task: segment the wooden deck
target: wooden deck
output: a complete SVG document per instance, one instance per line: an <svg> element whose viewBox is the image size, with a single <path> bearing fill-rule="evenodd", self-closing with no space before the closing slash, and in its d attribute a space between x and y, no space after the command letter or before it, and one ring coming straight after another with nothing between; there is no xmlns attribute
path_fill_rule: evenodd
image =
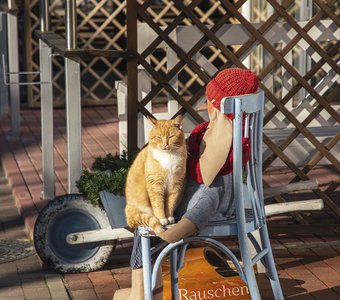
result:
<svg viewBox="0 0 340 300"><path fill-rule="evenodd" d="M340 241L339 234L318 235L305 233L303 234L278 234L272 235L273 249L286 299L340 299ZM1 163L12 190L16 204L24 219L27 230L32 237L34 222L38 212L46 204L41 198L42 185L41 164L40 110L22 110L22 125L20 138L15 139L9 136L10 130L10 120L8 116L0 116L0 141ZM63 279L72 299L112 299L113 291L119 288L129 286L130 282L130 271L128 267L128 260L131 249L131 244L120 245L108 266L103 270L87 274L65 275ZM95 157L118 152L118 123L117 111L115 107L92 107L82 109L83 127L83 163L84 169L90 167ZM54 110L55 140L56 194L64 194L67 190L67 153L65 112L62 108ZM288 182L292 175L287 170L279 169L273 169L264 176L268 184L279 185ZM320 167L316 169L311 177L317 178L321 183L330 181L339 176L331 167ZM273 299L272 295L268 294L268 280L262 276L257 276L265 299ZM278 218L277 221L289 223L291 219L287 216ZM329 220L327 212L321 212L320 219L324 218L326 224ZM235 241L229 240L230 246L237 248Z"/></svg>

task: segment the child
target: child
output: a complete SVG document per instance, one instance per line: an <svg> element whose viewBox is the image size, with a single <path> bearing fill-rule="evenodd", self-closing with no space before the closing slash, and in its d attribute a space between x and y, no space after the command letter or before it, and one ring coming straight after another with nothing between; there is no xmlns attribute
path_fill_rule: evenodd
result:
<svg viewBox="0 0 340 300"><path fill-rule="evenodd" d="M209 117L210 121L198 125L191 134L188 141L188 181L182 201L176 211L177 223L163 233L159 236L170 244L197 233L209 222L228 218L233 214L235 209L232 199L232 138L232 116L225 116L219 112L221 102L224 97L256 93L258 86L258 80L255 74L248 70L234 68L221 70L207 85L206 92ZM115 292L114 300L125 299L141 300L144 298L143 287L142 256L139 236L135 233L134 245L131 257L132 279L132 289L126 289ZM243 164L248 161L249 147L247 139L243 139ZM162 299L162 291L157 291L154 299Z"/></svg>

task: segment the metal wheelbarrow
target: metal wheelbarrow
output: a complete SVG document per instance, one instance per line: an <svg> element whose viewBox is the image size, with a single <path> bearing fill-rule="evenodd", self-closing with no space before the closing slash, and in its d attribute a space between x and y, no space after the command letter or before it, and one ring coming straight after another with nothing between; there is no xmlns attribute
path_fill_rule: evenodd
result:
<svg viewBox="0 0 340 300"><path fill-rule="evenodd" d="M103 191L100 196L104 209L93 205L84 199L83 194L68 194L56 197L48 203L40 213L36 221L34 231L34 242L37 253L44 263L61 273L75 273L95 271L103 267L113 253L118 240L132 239L134 235L128 228L125 218L125 198ZM266 217L289 212L319 210L323 209L323 202L321 198L312 200L296 201L265 205ZM264 199L282 194L301 190L318 188L318 182L313 180L289 184L287 186L264 189Z"/></svg>

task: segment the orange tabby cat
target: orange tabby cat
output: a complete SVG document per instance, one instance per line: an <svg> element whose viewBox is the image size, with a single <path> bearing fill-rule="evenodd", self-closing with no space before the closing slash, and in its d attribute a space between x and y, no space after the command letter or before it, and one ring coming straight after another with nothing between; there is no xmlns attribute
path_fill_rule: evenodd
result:
<svg viewBox="0 0 340 300"><path fill-rule="evenodd" d="M150 227L158 234L164 231L163 225L174 223L173 213L181 197L185 186L186 164L187 152L184 134L181 128L182 117L179 116L173 120L162 120L148 119L153 123L153 127L150 132L148 145L140 151L133 163L128 173L126 183L126 207L125 211L128 225L132 228L136 228L140 225L145 225Z"/></svg>

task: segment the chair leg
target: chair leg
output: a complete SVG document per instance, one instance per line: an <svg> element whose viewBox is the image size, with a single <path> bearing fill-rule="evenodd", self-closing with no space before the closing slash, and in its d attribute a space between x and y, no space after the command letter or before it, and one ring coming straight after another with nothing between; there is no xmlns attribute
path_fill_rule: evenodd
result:
<svg viewBox="0 0 340 300"><path fill-rule="evenodd" d="M254 269L252 262L248 240L246 233L242 234L239 234L239 238L241 257L244 267L245 276L251 297L252 300L261 300L261 298L256 279Z"/></svg>
<svg viewBox="0 0 340 300"><path fill-rule="evenodd" d="M253 267L251 261L251 260L247 263L246 264L246 259L241 258L244 264L244 269L247 282L247 283L251 297L252 300L261 300L261 298L257 283Z"/></svg>
<svg viewBox="0 0 340 300"><path fill-rule="evenodd" d="M178 300L178 268L177 270L178 262L178 248L174 248L170 253L170 265L171 285L171 290L172 300Z"/></svg>
<svg viewBox="0 0 340 300"><path fill-rule="evenodd" d="M151 258L151 254L150 239L147 237L141 236L142 253L143 267L144 288L144 299L147 300L152 300L152 271Z"/></svg>
<svg viewBox="0 0 340 300"><path fill-rule="evenodd" d="M262 244L264 248L268 249L268 253L265 257L268 270L268 273L273 293L276 300L282 300L284 299L283 295L282 290L277 272L274 259L270 242L267 228L267 224L263 224L265 225L260 229L260 235Z"/></svg>

